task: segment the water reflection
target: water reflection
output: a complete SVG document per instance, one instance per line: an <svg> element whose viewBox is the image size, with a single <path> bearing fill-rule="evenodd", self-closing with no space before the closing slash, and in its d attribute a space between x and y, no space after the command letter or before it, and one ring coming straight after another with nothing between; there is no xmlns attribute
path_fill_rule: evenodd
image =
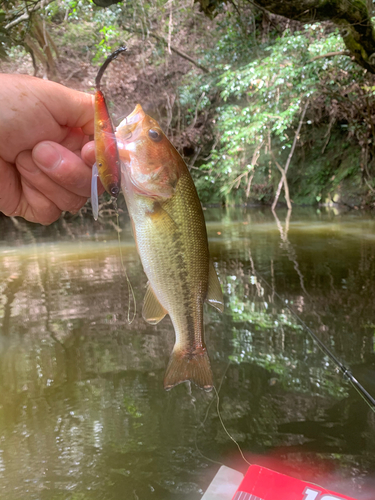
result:
<svg viewBox="0 0 375 500"><path fill-rule="evenodd" d="M10 220L3 220L0 262L0 496L9 499L41 499L199 499L218 467L210 459L244 470L246 466L221 426L213 405L207 409L214 396L193 389L192 396L183 384L166 394L163 389L163 376L173 344L173 328L168 318L155 327L144 323L139 313L131 326L127 322L128 290L121 267L115 232L85 220L69 227L60 222L47 229L21 223L16 229ZM220 407L223 420L250 460L275 460L289 471L359 498L372 498L365 492L375 474L375 417L301 328L275 293L279 293L354 373L370 392L375 393L374 371L375 221L368 215L309 211L278 214L278 222L269 211L221 210L205 210L211 251L225 291L226 309L223 315L207 307L205 319L206 336L215 378L220 389ZM144 294L146 282L125 217L121 221L123 254L139 305ZM256 275L259 271L271 285L267 287Z"/></svg>

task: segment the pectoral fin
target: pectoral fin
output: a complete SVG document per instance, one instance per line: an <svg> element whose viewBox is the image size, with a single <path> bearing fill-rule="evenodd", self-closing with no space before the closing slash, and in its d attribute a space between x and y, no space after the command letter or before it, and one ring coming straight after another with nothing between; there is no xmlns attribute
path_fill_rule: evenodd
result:
<svg viewBox="0 0 375 500"><path fill-rule="evenodd" d="M173 218L171 214L166 211L159 202L155 202L153 206L153 211L148 213L149 220L153 222L151 223L160 230L177 231L179 230L179 226Z"/></svg>
<svg viewBox="0 0 375 500"><path fill-rule="evenodd" d="M223 295L220 283L213 264L212 260L210 258L209 269L209 279L208 290L206 300L209 304L215 308L220 312L223 312L224 308L224 302Z"/></svg>
<svg viewBox="0 0 375 500"><path fill-rule="evenodd" d="M156 324L162 320L167 313L167 312L160 303L156 297L152 289L150 284L148 284L147 290L145 295L143 304L142 315L145 320L146 321L151 324Z"/></svg>

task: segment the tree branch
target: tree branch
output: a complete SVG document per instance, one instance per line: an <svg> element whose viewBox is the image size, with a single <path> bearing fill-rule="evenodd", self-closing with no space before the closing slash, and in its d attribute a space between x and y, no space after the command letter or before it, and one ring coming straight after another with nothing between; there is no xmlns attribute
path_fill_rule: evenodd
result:
<svg viewBox="0 0 375 500"><path fill-rule="evenodd" d="M17 18L6 25L4 28L7 30L20 23L25 20L29 19L30 15L29 16L29 11L25 11L22 15Z"/></svg>
<svg viewBox="0 0 375 500"><path fill-rule="evenodd" d="M347 56L351 56L352 55L351 52L347 51L339 51L335 52L331 52L313 57L313 58L308 61L309 63L319 59L326 58L343 55Z"/></svg>
<svg viewBox="0 0 375 500"><path fill-rule="evenodd" d="M273 212L274 211L277 204L278 200L281 190L282 185L284 185L284 189L285 199L287 204L288 210L292 209L291 201L290 200L289 189L286 174L286 167L284 170L276 160L272 151L270 151L277 167L281 174L281 179L279 183L275 198L271 208Z"/></svg>
<svg viewBox="0 0 375 500"><path fill-rule="evenodd" d="M305 104L295 136L291 150L289 155L284 169L275 161L277 168L281 171L282 177L279 182L278 188L276 194L272 207L272 210L274 210L277 204L278 200L281 190L283 183L284 185L285 197L288 205L288 209L291 209L291 205L289 197L289 190L287 182L287 178L286 175L297 143L305 115L309 103L308 99Z"/></svg>
<svg viewBox="0 0 375 500"><path fill-rule="evenodd" d="M187 60L198 68L205 72L205 73L209 73L210 71L204 66L199 63L188 55L178 49L172 45L169 45L167 40L166 40L162 37L150 31L149 30L148 34L162 43L167 47L170 47L171 50L181 57ZM123 26L125 30L126 30L131 33L143 34L140 30L136 30L126 26Z"/></svg>
<svg viewBox="0 0 375 500"><path fill-rule="evenodd" d="M18 17L14 19L3 28L7 30L26 20L29 19L31 13L35 12L40 9L45 7L49 4L55 0L41 0L41 1L37 3L34 7L28 8L25 5L25 12Z"/></svg>
<svg viewBox="0 0 375 500"><path fill-rule="evenodd" d="M188 55L171 45L170 44L170 49L178 55L183 58L187 60L200 69L206 73L209 73L209 70L204 66L199 63ZM152 32L149 32L149 35L153 37L164 44L164 45L168 47L168 42L163 38L156 34Z"/></svg>
<svg viewBox="0 0 375 500"><path fill-rule="evenodd" d="M298 0L298 2L294 0L246 0L251 4L271 13L304 23L313 23L325 21L330 21L338 27L344 42L351 55L360 66L375 74L375 30L371 20L372 12L372 2L364 0ZM216 8L227 0L196 0L207 15L212 17Z"/></svg>
<svg viewBox="0 0 375 500"><path fill-rule="evenodd" d="M355 59L357 63L370 72L375 74L375 32L365 0L350 1L344 0L330 0L326 1L316 0L300 0L297 2L293 0L253 0L258 4L273 13L284 16L291 19L303 22L331 21L340 29L340 33L347 48Z"/></svg>

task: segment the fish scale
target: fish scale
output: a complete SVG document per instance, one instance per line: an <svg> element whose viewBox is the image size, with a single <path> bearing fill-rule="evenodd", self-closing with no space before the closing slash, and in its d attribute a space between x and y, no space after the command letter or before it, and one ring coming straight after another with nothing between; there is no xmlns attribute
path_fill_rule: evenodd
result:
<svg viewBox="0 0 375 500"><path fill-rule="evenodd" d="M208 284L208 250L204 220L199 220L195 213L184 210L184 206L196 201L191 195L196 193L189 186L189 176L183 176L178 183L176 189L176 195L162 204L159 216L158 210L154 211L149 206L148 215L144 210L144 205L139 202L140 212L133 216L134 221L138 220L144 222L137 225L136 231L139 253L146 273L153 289L163 307L168 311L176 331L176 343L184 349L194 346L197 341L203 343L201 339L203 332L203 317L200 310L206 297ZM165 217L163 211L169 216L172 223L166 224L160 223L160 218ZM201 259L195 258L198 253Z"/></svg>
<svg viewBox="0 0 375 500"><path fill-rule="evenodd" d="M145 114L138 104L134 111L118 127L116 135L121 146L120 155L122 159L123 189L131 219L138 250L149 284L143 307L143 317L152 324L158 323L166 314L170 315L176 333L176 342L167 368L164 383L166 389L188 380L209 391L213 385L211 368L204 340L203 321L203 304L205 300L221 311L224 306L220 285L209 255L206 228L202 208L190 173L182 158L162 132L157 122Z"/></svg>

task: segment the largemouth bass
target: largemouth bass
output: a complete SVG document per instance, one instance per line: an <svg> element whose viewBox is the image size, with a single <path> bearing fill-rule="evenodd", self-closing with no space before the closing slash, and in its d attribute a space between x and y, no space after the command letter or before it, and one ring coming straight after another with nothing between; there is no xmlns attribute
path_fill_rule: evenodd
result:
<svg viewBox="0 0 375 500"><path fill-rule="evenodd" d="M122 187L127 204L142 265L149 281L144 300L142 315L150 324L156 324L168 313L175 329L176 341L166 372L164 382L165 389L170 389L180 383L189 380L205 390L212 390L213 378L204 338L203 315L203 305L205 300L221 312L224 306L221 287L209 254L206 229L202 208L192 179L186 164L162 131L158 123L144 112L138 104L135 109L119 126L116 133L122 165Z"/></svg>

